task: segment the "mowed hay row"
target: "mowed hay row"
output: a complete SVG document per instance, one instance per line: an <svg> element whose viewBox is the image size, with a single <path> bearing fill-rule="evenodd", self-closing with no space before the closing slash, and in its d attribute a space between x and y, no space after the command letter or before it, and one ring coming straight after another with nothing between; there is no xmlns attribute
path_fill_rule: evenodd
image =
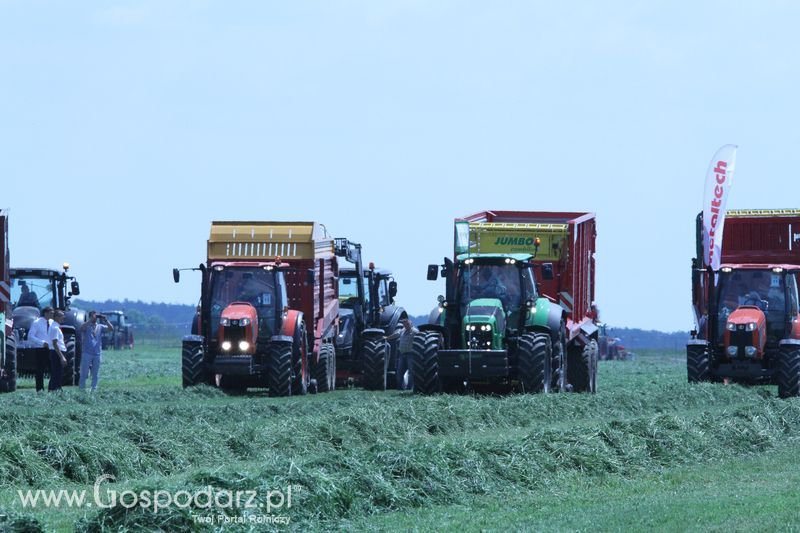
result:
<svg viewBox="0 0 800 533"><path fill-rule="evenodd" d="M59 398L31 398L31 402L48 402L48 411L31 404L0 416L6 429L0 444L0 475L12 486L52 487L61 482L91 484L100 474L113 474L124 488L195 490L209 485L234 490L256 490L262 495L290 484L304 487L291 514L294 523L307 526L377 512L453 502L472 495L505 490L526 491L557 483L562 475L631 476L673 466L763 451L800 436L800 402L773 399L765 389L730 386L669 384L641 390L624 388L595 395L517 395L499 398L462 396L419 397L396 393L376 394L353 391L285 400L257 397L227 397L212 389L151 391L147 394L111 391L87 398L70 392ZM94 515L87 527L117 526L170 529L196 527L189 510L160 511L159 516L119 508Z"/></svg>
<svg viewBox="0 0 800 533"><path fill-rule="evenodd" d="M335 453L340 448L360 450L379 444L390 448L425 438L465 435L473 439L510 429L525 430L556 426L559 432L573 425L674 413L749 405L770 405L755 388L674 385L656 386L646 392L622 389L597 395L515 395L501 398L461 396L420 397L393 393L371 394L355 391L280 401L261 397L227 397L215 389L201 388L185 391L166 389L144 393L125 391L107 392L91 397L72 392L59 398L30 397L26 407L3 409L0 421L4 429L0 447L0 477L15 486L48 487L57 482L89 483L106 473L121 481L155 475L168 476L198 467L220 465L233 461L263 461L304 452Z"/></svg>

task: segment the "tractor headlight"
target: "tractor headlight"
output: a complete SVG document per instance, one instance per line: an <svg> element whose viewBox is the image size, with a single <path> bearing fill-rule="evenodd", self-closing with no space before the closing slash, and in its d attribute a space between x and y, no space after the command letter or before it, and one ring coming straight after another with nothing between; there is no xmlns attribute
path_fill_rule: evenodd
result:
<svg viewBox="0 0 800 533"><path fill-rule="evenodd" d="M486 327L486 331L490 331L492 330L492 326L489 324L487 324Z"/></svg>
<svg viewBox="0 0 800 533"><path fill-rule="evenodd" d="M241 318L239 322L240 326L246 326L250 325L251 321L249 318Z"/></svg>
<svg viewBox="0 0 800 533"><path fill-rule="evenodd" d="M225 327L230 326L230 319L226 318L221 318L220 321L220 325Z"/></svg>
<svg viewBox="0 0 800 533"><path fill-rule="evenodd" d="M738 348L735 346L729 346L726 351L728 356L733 357L737 356Z"/></svg>
<svg viewBox="0 0 800 533"><path fill-rule="evenodd" d="M756 330L757 326L757 324L753 322L746 324L746 331L751 332Z"/></svg>
<svg viewBox="0 0 800 533"><path fill-rule="evenodd" d="M732 322L728 322L726 325L727 330L730 331L735 331L736 329L736 324L735 324Z"/></svg>
<svg viewBox="0 0 800 533"><path fill-rule="evenodd" d="M746 347L745 348L745 355L748 357L753 357L756 355L757 351L756 347L752 346L748 346Z"/></svg>
<svg viewBox="0 0 800 533"><path fill-rule="evenodd" d="M221 345L223 351L230 351L231 347L231 342L229 341L223 341Z"/></svg>
<svg viewBox="0 0 800 533"><path fill-rule="evenodd" d="M245 351L249 350L250 346L250 343L246 341L240 341L238 345L240 351Z"/></svg>

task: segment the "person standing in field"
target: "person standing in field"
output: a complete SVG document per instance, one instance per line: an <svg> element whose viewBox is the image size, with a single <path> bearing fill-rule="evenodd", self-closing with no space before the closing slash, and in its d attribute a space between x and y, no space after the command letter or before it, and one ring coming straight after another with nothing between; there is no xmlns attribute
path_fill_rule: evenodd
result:
<svg viewBox="0 0 800 533"><path fill-rule="evenodd" d="M66 352L66 347L63 333L59 325L64 321L65 316L64 311L59 309L54 312L53 321L55 322L50 325L48 338L50 347L50 378L48 386L48 391L52 391L62 390L63 370L67 363Z"/></svg>
<svg viewBox="0 0 800 533"><path fill-rule="evenodd" d="M413 340L415 335L419 333L418 329L414 327L410 319L406 318L400 320L403 326L403 330L394 333L384 338L389 341L399 339L398 344L398 357L396 370L397 388L400 390L413 390L413 372L411 368L411 361L413 354ZM406 384L404 378L408 371L408 379Z"/></svg>
<svg viewBox="0 0 800 533"><path fill-rule="evenodd" d="M101 364L102 348L102 336L105 329L113 332L113 327L110 323L105 315L98 315L96 311L89 311L89 320L82 325L80 329L82 337L83 354L81 362L79 384L80 390L85 390L85 383L89 373L91 370L92 378L91 389L94 393L97 389L99 378L99 369Z"/></svg>
<svg viewBox="0 0 800 533"><path fill-rule="evenodd" d="M28 333L28 341L32 342L36 347L33 351L35 370L35 388L38 393L44 390L44 374L50 365L49 331L52 326L53 318L53 308L48 306L42 310L42 315L33 322Z"/></svg>

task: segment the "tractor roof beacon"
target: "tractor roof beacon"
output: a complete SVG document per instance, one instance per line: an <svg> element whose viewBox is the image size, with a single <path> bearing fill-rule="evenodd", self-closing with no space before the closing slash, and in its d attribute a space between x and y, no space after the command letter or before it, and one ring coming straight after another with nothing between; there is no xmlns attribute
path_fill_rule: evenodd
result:
<svg viewBox="0 0 800 533"><path fill-rule="evenodd" d="M17 373L22 376L33 376L37 369L35 346L28 339L28 333L34 320L40 316L41 310L48 306L65 312L65 320L60 326L65 338L67 364L63 372L63 386L78 385L82 352L82 348L78 331L87 318L85 311L71 306L71 298L80 294L80 287L75 277L69 274L70 267L69 263L63 263L62 270L43 268L10 268L11 300L13 311L13 319L17 345Z"/></svg>
<svg viewBox="0 0 800 533"><path fill-rule="evenodd" d="M687 376L689 382L720 381L727 380L742 383L760 383L777 384L780 397L800 396L800 307L798 295L798 273L800 269L800 210L736 210L727 212L720 267L716 272L704 262L702 213L697 216L696 237L697 255L692 262L692 299L695 316L695 328L687 345Z"/></svg>
<svg viewBox="0 0 800 533"><path fill-rule="evenodd" d="M378 269L371 263L365 269L362 260L362 246L345 238L336 238L335 243L335 254L354 266L339 268L338 296L340 305L341 323L335 344L337 353L337 379L341 384L357 381L367 390L384 390L396 383L397 342L385 342L384 336L393 332L399 327L399 321L407 316L406 311L395 304L397 285L390 271Z"/></svg>
<svg viewBox="0 0 800 533"><path fill-rule="evenodd" d="M440 272L446 283L446 291L414 342L413 374L415 391L428 394L440 391L456 391L465 387L544 392L552 390L591 392L596 391L597 339L596 315L593 310L594 284L595 216L590 213L561 213L506 211L483 211L455 221L454 258L445 258L443 265L428 265L428 280L436 280Z"/></svg>
<svg viewBox="0 0 800 533"><path fill-rule="evenodd" d="M11 311L10 268L9 269L10 255L8 245L8 211L0 210L0 259L0 392L12 392L16 390L17 376L16 336L13 327L13 321Z"/></svg>
<svg viewBox="0 0 800 533"><path fill-rule="evenodd" d="M217 386L229 391L242 391L251 387L268 388L271 397L304 394L309 390L329 391L335 387L335 357L332 342L338 328L338 303L333 282L336 269L333 242L321 224L310 222L212 222L207 248L207 261L196 268L201 274L201 294L198 333L183 338L182 371L184 387L205 384ZM180 269L173 269L175 282L180 280Z"/></svg>

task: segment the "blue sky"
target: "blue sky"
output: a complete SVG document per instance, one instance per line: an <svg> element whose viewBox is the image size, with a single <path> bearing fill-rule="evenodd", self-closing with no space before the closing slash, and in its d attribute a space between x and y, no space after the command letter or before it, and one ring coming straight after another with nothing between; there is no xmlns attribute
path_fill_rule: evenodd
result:
<svg viewBox="0 0 800 533"><path fill-rule="evenodd" d="M797 4L793 2L557 2L382 1L266 2L217 1L51 2L0 0L0 206L11 208L12 264L54 266L70 260L87 299L124 298L191 303L198 299L199 282L171 283L170 268L201 263L211 219L315 219L337 234L363 243L367 259L394 269L400 286L399 299L414 314L428 313L442 287L425 280L425 266L451 252L453 217L484 209L584 210L598 213L597 301L610 324L670 330L691 329L689 266L694 247L693 218L701 208L704 174L715 149L728 142L740 145L729 207L798 207L797 178L789 157L799 147Z"/></svg>

